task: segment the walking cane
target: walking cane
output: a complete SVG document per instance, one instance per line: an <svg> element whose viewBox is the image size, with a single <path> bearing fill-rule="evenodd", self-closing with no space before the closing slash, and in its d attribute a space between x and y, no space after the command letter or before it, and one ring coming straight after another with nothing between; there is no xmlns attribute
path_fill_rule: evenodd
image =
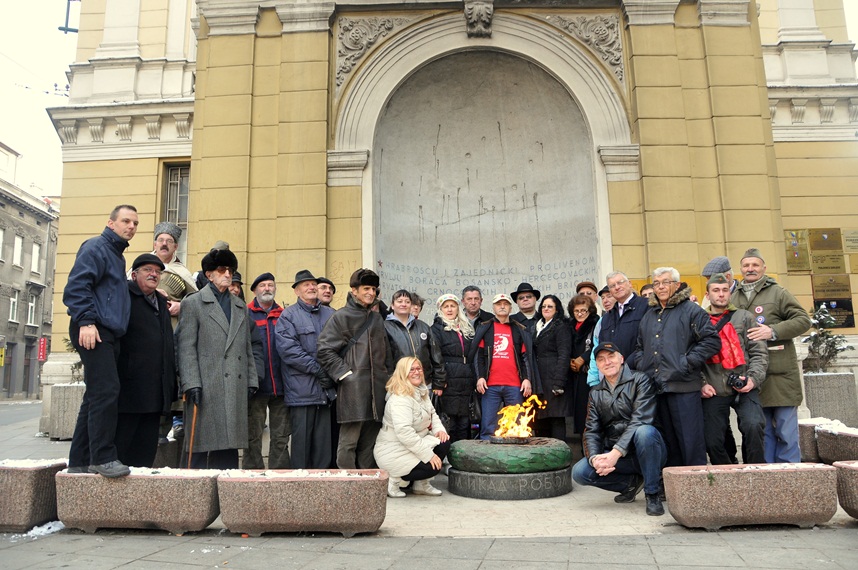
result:
<svg viewBox="0 0 858 570"><path fill-rule="evenodd" d="M190 433L187 468L190 469L191 465L193 450L195 435L195 431L197 416L198 407L196 403L194 403ZM183 400L185 397L183 394Z"/></svg>

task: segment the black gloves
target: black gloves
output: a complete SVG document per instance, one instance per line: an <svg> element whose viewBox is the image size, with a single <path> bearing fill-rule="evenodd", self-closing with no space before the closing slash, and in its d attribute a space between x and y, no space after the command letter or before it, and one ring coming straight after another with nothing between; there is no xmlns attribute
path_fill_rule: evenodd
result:
<svg viewBox="0 0 858 570"><path fill-rule="evenodd" d="M195 388L190 388L184 392L185 400L189 403L193 405L200 405L202 396L202 387L193 387Z"/></svg>
<svg viewBox="0 0 858 570"><path fill-rule="evenodd" d="M247 390L247 396L248 400L252 399L254 395L257 391L257 387L248 387Z"/></svg>
<svg viewBox="0 0 858 570"><path fill-rule="evenodd" d="M335 383L333 379L329 376L323 368L321 368L315 373L315 377L323 389L329 389L335 387Z"/></svg>

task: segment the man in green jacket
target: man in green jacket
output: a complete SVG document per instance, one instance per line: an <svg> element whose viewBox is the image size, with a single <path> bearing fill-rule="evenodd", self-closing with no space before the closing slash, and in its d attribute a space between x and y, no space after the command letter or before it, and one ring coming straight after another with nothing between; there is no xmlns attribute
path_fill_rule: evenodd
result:
<svg viewBox="0 0 858 570"><path fill-rule="evenodd" d="M751 247L742 257L741 268L743 279L731 297L731 301L736 307L748 310L755 318L757 326L748 330L748 340L762 340L767 342L769 361L765 381L760 390L760 398L766 420L764 449L766 462L773 463L800 462L797 408L802 401L801 379L793 339L807 331L811 324L808 314L791 294L765 274L766 266L759 250Z"/></svg>

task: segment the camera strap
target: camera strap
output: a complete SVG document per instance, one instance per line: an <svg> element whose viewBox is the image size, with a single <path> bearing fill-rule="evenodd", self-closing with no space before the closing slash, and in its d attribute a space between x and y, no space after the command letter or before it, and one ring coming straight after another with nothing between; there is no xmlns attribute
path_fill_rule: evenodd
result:
<svg viewBox="0 0 858 570"><path fill-rule="evenodd" d="M730 322L731 316L735 311L729 311L729 310L724 313L715 326L716 332L720 333L721 330Z"/></svg>

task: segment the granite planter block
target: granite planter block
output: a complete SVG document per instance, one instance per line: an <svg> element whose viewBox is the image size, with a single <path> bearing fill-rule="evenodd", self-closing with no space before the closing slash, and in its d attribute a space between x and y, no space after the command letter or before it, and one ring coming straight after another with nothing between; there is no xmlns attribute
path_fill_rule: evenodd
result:
<svg viewBox="0 0 858 570"><path fill-rule="evenodd" d="M846 427L841 422L833 422L828 424L817 426L815 430L820 460L825 463L831 464L837 461L843 461L858 460L858 429Z"/></svg>
<svg viewBox="0 0 858 570"><path fill-rule="evenodd" d="M799 444L802 462L816 463L820 461L815 430L817 426L827 424L833 422L830 419L821 417L799 420Z"/></svg>
<svg viewBox="0 0 858 570"><path fill-rule="evenodd" d="M89 533L101 528L160 529L175 534L201 530L209 526L219 515L217 487L218 470L185 470L132 468L131 476L112 479L92 474L70 474L63 472L56 475L58 518L68 527L77 528Z"/></svg>
<svg viewBox="0 0 858 570"><path fill-rule="evenodd" d="M806 399L806 404L813 416L823 416L838 420L851 427L858 427L858 396L854 374L850 372L826 373L807 373L803 374Z"/></svg>
<svg viewBox="0 0 858 570"><path fill-rule="evenodd" d="M358 533L372 533L379 529L386 515L388 473L382 470L346 470L336 471L314 470L274 470L262 471L236 470L225 472L218 477L218 493L220 501L222 522L231 532L256 536L269 532L337 532L348 538Z"/></svg>
<svg viewBox="0 0 858 570"><path fill-rule="evenodd" d="M837 511L836 471L833 467L820 464L796 463L792 464L766 464L669 467L662 471L670 514L683 526L715 530L726 526L772 524L788 524L806 528L829 521Z"/></svg>
<svg viewBox="0 0 858 570"><path fill-rule="evenodd" d="M49 434L51 439L67 440L72 438L86 385L82 383L58 384L52 386L50 408L50 423Z"/></svg>
<svg viewBox="0 0 858 570"><path fill-rule="evenodd" d="M0 532L25 532L34 527L57 519L57 502L55 476L58 472L66 468L65 460L6 460L0 462Z"/></svg>
<svg viewBox="0 0 858 570"><path fill-rule="evenodd" d="M852 517L858 519L858 461L839 461L834 463L837 473L837 490L840 506Z"/></svg>
<svg viewBox="0 0 858 570"><path fill-rule="evenodd" d="M180 468L179 464L182 450L183 439L174 440L170 438L167 442L159 443L152 467L157 468L169 467L170 468Z"/></svg>

